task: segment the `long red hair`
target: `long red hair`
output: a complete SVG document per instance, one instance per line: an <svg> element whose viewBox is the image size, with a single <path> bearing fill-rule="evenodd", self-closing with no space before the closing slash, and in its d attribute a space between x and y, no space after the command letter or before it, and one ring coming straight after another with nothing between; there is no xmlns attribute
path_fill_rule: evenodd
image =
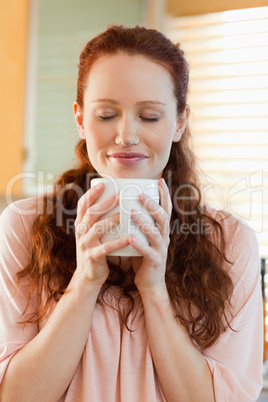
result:
<svg viewBox="0 0 268 402"><path fill-rule="evenodd" d="M228 325L227 312L231 311L230 300L233 290L233 285L228 273L229 262L225 254L225 242L223 230L219 221L212 218L202 204L200 188L195 157L189 146L190 131L188 125L180 141L172 144L169 160L163 172L163 178L168 182L172 202L179 190L180 197L176 197L176 205L173 209L170 225L170 243L168 253L166 272L166 283L177 317L186 328L195 342L203 349L213 345ZM23 279L27 280L29 301L34 296L37 301L36 310L26 315L27 305L25 310L24 323L36 322L49 313L52 300L58 300L67 287L76 268L76 251L74 226L69 223L75 220L78 199L90 186L90 180L96 173L88 158L85 140L80 140L76 147L78 166L64 173L55 184L53 193L43 197L44 212L37 216L33 225L31 254L29 264L17 274L19 282ZM142 27L127 28L122 26L112 26L88 42L80 56L77 90L77 102L83 111L84 95L91 66L99 57L123 52L129 55L142 55L164 67L169 73L174 86L174 93L176 97L178 114L185 110L187 99L189 72L188 65L179 46L174 44L160 32ZM124 281L125 275L118 265L110 264L110 275L100 292L98 303L105 303L105 292L110 285L121 286ZM134 305L133 291L137 290L134 284L122 289L122 297L129 298L129 311L121 311L119 299L118 309L122 320L129 329L128 316ZM199 228L193 232L192 227ZM179 230L186 227L190 230Z"/></svg>

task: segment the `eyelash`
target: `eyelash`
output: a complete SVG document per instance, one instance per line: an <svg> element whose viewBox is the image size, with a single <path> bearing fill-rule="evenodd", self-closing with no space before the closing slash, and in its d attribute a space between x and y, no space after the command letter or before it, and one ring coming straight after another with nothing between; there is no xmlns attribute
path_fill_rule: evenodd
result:
<svg viewBox="0 0 268 402"><path fill-rule="evenodd" d="M152 123L160 121L158 117L154 118L143 118L142 116L138 116L145 122ZM106 116L108 117L102 116L97 116L97 119L101 121L106 121L111 120L117 116L115 115L111 116Z"/></svg>

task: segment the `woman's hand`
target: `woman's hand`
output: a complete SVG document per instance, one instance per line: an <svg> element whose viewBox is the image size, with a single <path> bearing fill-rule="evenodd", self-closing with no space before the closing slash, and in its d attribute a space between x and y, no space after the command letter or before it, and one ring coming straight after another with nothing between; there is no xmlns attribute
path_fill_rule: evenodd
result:
<svg viewBox="0 0 268 402"><path fill-rule="evenodd" d="M155 221L155 225L150 223L143 217L132 212L132 218L147 237L149 244L149 246L137 240L135 236L130 236L130 243L135 249L139 251L142 257L132 257L132 266L135 273L135 283L140 293L152 290L161 290L166 289L165 278L167 254L170 240L169 236L170 232L170 220L172 209L172 204L167 186L163 178L159 180L160 205L148 197L143 195L140 196L140 200L149 213L151 214Z"/></svg>
<svg viewBox="0 0 268 402"><path fill-rule="evenodd" d="M77 266L76 275L81 274L83 279L101 286L106 280L109 274L109 269L107 261L107 254L129 245L128 237L123 238L102 244L100 239L106 231L119 224L121 214L117 213L105 219L99 219L104 215L116 207L119 203L119 199L118 195L110 197L98 203L95 203L104 190L104 185L102 182L99 186L95 186L88 190L80 199L78 203L77 216L75 223L76 234Z"/></svg>

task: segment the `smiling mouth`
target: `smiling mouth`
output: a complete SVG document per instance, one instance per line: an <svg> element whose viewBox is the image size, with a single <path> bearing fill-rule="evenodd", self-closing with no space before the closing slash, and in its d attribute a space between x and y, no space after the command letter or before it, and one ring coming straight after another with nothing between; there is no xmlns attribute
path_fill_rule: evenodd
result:
<svg viewBox="0 0 268 402"><path fill-rule="evenodd" d="M140 163L146 159L148 158L148 156L144 154L140 153L126 152L119 152L121 153L116 153L110 154L108 155L111 160L116 162L117 163L125 165L134 165Z"/></svg>

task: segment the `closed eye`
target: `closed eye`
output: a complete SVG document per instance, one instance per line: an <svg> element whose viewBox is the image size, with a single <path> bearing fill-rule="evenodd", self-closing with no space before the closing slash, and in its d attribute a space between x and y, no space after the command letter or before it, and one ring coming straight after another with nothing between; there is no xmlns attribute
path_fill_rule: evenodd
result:
<svg viewBox="0 0 268 402"><path fill-rule="evenodd" d="M98 120L105 121L110 120L116 117L118 115L104 116L100 116L98 115L96 116Z"/></svg>
<svg viewBox="0 0 268 402"><path fill-rule="evenodd" d="M142 120L142 121L152 123L157 122L161 119L158 117L152 118L148 118L141 116L138 117ZM98 120L102 121L106 121L114 119L114 118L118 116L116 115L106 116L102 116L98 115L96 116Z"/></svg>
<svg viewBox="0 0 268 402"><path fill-rule="evenodd" d="M152 123L154 122L158 122L160 118L159 117L153 118L147 118L140 116L138 117L142 118L140 119L146 122Z"/></svg>

